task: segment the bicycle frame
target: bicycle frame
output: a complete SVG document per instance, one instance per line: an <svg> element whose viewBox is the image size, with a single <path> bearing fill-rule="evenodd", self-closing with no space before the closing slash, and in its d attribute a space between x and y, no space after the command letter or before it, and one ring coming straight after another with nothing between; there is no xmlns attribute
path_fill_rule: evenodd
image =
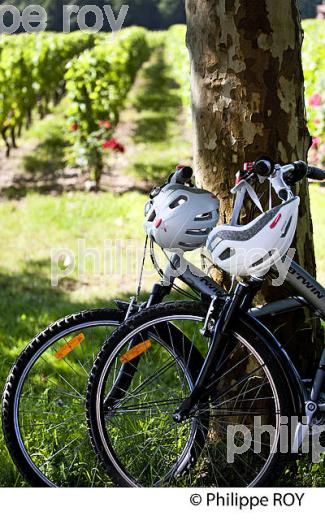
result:
<svg viewBox="0 0 325 520"><path fill-rule="evenodd" d="M258 319L271 315L276 315L310 306L317 315L325 316L325 289L306 271L298 264L292 260L285 282L295 291L296 295L292 297L279 300L262 306L258 308L251 308L252 301L262 282L249 284L236 308L232 312L237 316L238 306L242 306L245 299L245 309L241 308L246 314L246 320L249 316L253 327L260 331L261 336L266 337L287 378L288 385L291 390L293 403L295 403L295 414L300 415L304 408L304 404L309 398L307 391L297 370L287 353L272 334ZM165 273L170 272L171 265L175 276L166 283L166 274L161 283L154 285L148 300L144 306L149 307L162 302L171 293L173 281L177 278L184 282L189 287L199 292L203 300L210 304L215 300L225 304L229 296L211 277L186 260L186 267L181 274L177 272L183 262L177 254L173 254L170 259L168 268ZM121 367L118 379L118 387L124 389L128 387L137 368L139 358L134 360L131 367L127 365ZM325 377L325 349L324 349L314 381L312 393L313 399L319 396ZM212 360L206 360L204 369L206 374L211 368L212 364L216 362L217 354L211 355ZM117 305L124 310L130 309L130 304L125 302L117 301ZM118 397L114 388L108 397L114 400ZM201 381L199 394L204 392L206 381ZM230 325L229 318L229 310L223 308L224 315L228 311L228 326ZM136 313L140 308L136 304L132 310ZM215 316L216 321L221 316ZM108 405L108 398L105 403Z"/></svg>
<svg viewBox="0 0 325 520"><path fill-rule="evenodd" d="M243 312L251 316L255 321L264 316L277 314L304 307L311 307L318 316L325 317L325 289L307 272L293 260L285 280L295 292L295 296L265 305L260 308L251 309L253 298L263 283L263 279L249 279L239 283L233 295L226 295L219 286L202 272L198 275L198 269L189 263L186 270L179 278L190 287L199 291L204 296L209 298L212 302L209 314L215 319L216 323L210 343L209 350L200 374L191 395L184 401L174 415L175 420L180 422L186 419L190 411L198 400L204 396L209 383L209 375L213 369L214 376L225 354L226 344L225 338L231 330L233 321L238 319L238 313ZM322 353L319 365L314 378L309 402L307 393L300 376L290 358L268 329L264 328L264 331L276 346L277 354L288 377L289 387L300 394L300 403L308 401L308 405L312 402L318 402L325 380L325 347ZM220 314L213 313L213 302L220 297L225 299L225 304ZM320 405L319 410L325 411L324 405ZM177 260L173 257L173 266ZM300 409L299 415L304 410Z"/></svg>
<svg viewBox="0 0 325 520"><path fill-rule="evenodd" d="M315 315L325 318L325 290L311 275L295 262L291 261L285 281L294 290L295 296L264 305L260 308L251 308L254 297L263 284L265 277L257 278L246 278L239 282L232 294L228 294L206 274L188 262L182 265L183 256L175 254L170 257L168 268L163 276L161 284L156 284L147 303L147 307L161 302L170 291L174 280L178 278L191 288L199 292L202 299L211 303L202 333L210 337L208 352L197 380L191 393L175 412L173 417L176 422L181 422L187 419L194 408L201 400L209 398L209 381L211 384L211 374L215 377L227 352L228 340L234 323L243 316L246 322L250 322L253 330L265 340L280 364L288 384L288 389L291 393L295 413L301 417L305 411L308 420L306 424L311 424L312 417L317 410L325 413L325 404L319 403L325 380L325 347L322 352L318 368L315 374L310 395L296 368L286 352L273 335L258 319L309 306ZM269 179L272 186L282 201L288 200L294 194L284 179L284 174L295 171L295 164L283 166L276 165L274 173ZM249 176L237 184L233 191L237 195L232 220L233 226L237 222L245 193L248 189L247 183ZM222 300L222 308L215 308L216 300ZM297 427L298 441L298 445L302 443L301 436ZM302 432L304 428L301 422L299 427ZM252 200L259 206L259 200ZM122 378L124 367L120 373ZM137 362L133 368L136 371Z"/></svg>

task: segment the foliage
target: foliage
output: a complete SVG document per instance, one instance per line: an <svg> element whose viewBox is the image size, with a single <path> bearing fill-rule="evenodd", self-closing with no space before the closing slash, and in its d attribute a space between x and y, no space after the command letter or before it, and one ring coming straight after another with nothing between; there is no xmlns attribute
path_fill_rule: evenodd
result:
<svg viewBox="0 0 325 520"><path fill-rule="evenodd" d="M322 3L322 0L298 0L298 2L302 18L315 18L316 14L316 7L317 5Z"/></svg>
<svg viewBox="0 0 325 520"><path fill-rule="evenodd" d="M41 33L37 34L21 34L13 36L2 36L0 40L0 129L6 142L8 155L11 147L7 136L10 131L14 145L17 132L22 126L24 122L30 123L33 108L37 106L41 116L47 112L50 102L57 102L64 91L64 75L66 63L74 56L93 44L94 36L90 34L76 33L65 35L50 33Z"/></svg>
<svg viewBox="0 0 325 520"><path fill-rule="evenodd" d="M84 169L91 170L98 185L103 167L103 156L105 149L111 148L105 145L110 139L119 119L120 110L124 107L127 94L133 84L137 72L143 63L148 59L150 52L145 29L133 27L129 29L122 30L118 35L110 37L107 41L103 41L92 49L84 52L80 56L69 63L66 74L69 107L67 113L70 126L71 160Z"/></svg>
<svg viewBox="0 0 325 520"><path fill-rule="evenodd" d="M291 462L286 468L284 472L281 476L278 483L280 487L283 486L288 486L288 483L292 483L296 487L325 487L325 479L324 464L325 460L324 453L322 453L320 463L311 462L311 454L306 454ZM311 440L310 444L312 444Z"/></svg>
<svg viewBox="0 0 325 520"><path fill-rule="evenodd" d="M169 30L166 34L166 44L167 60L171 67L173 76L176 81L179 85L181 90L181 96L184 108L186 107L188 115L188 119L190 119L190 107L191 103L190 86L190 75L189 54L185 43L186 37L186 26L182 25L175 25L169 29Z"/></svg>
<svg viewBox="0 0 325 520"><path fill-rule="evenodd" d="M325 99L324 95L325 89L325 74L324 70L325 56L324 20L307 20L302 23L305 33L303 49L303 64L305 79L305 89L309 129L313 138L313 142L312 147L309 153L309 161L314 164L325 167Z"/></svg>
<svg viewBox="0 0 325 520"><path fill-rule="evenodd" d="M177 23L185 23L185 17L184 0L133 0L129 3L124 0L112 0L108 3L113 6L114 13L118 13L122 5L129 5L129 9L125 24L127 26L137 25L156 30L159 29L166 29L171 25ZM54 31L62 31L62 13L64 5L77 5L81 7L85 5L94 5L101 8L109 2L105 0L76 0L38 0L37 4L45 8L48 15L48 29ZM9 3L21 9L31 4L26 0L13 0ZM109 31L110 28L106 20L103 27L103 31ZM78 29L76 19L73 19L72 30Z"/></svg>
<svg viewBox="0 0 325 520"><path fill-rule="evenodd" d="M185 23L186 19L185 9L185 5L184 0L159 0L159 9L162 15L163 19L167 27L170 25L181 24Z"/></svg>
<svg viewBox="0 0 325 520"><path fill-rule="evenodd" d="M126 139L125 173L133 177L142 179L151 183L164 181L168 173L174 170L177 162L188 163L192 160L191 132L187 130L184 120L184 114L181 89L174 76L171 55L166 52L167 39L164 32L163 42L158 43L149 60L141 70L137 79L137 83L130 93L127 112L124 112L122 123L126 121L132 121L133 131Z"/></svg>
<svg viewBox="0 0 325 520"><path fill-rule="evenodd" d="M324 452L321 456L321 461L318 463L313 463L305 460L297 461L297 475L296 479L299 486L303 487L307 486L312 487L325 487L325 476L324 467L325 459Z"/></svg>

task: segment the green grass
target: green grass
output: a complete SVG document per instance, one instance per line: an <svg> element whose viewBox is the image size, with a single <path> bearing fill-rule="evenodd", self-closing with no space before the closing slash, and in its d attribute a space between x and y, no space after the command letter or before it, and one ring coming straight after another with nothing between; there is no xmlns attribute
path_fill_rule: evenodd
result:
<svg viewBox="0 0 325 520"><path fill-rule="evenodd" d="M137 243L140 257L144 235L141 225L143 217L143 205L147 197L135 192L121 196L105 193L94 194L74 193L55 197L31 194L19 201L3 201L0 206L0 221L4 223L0 237L0 289L1 293L0 308L0 350L2 354L0 368L0 384L3 385L11 365L15 358L34 335L48 324L62 316L85 308L110 305L113 297L127 297L134 292L136 276L135 258L127 263L125 251ZM55 288L51 287L51 248L69 248L77 254L77 241L80 237L86 240L86 247L98 247L102 252L100 273L94 274L92 261L88 258L84 275L79 280L76 269ZM312 185L311 190L315 243L318 262L319 280L325 283L325 242L323 230L325 225L324 200L324 190ZM0 438L0 485L10 485L21 484ZM116 272L104 272L104 240L121 240L122 252L114 268ZM155 278L147 265L145 289L149 289ZM309 472L305 466L300 466L299 473L302 483L306 485ZM314 465L309 482L316 481L317 473ZM123 271L118 274L120 265Z"/></svg>
<svg viewBox="0 0 325 520"><path fill-rule="evenodd" d="M325 188L320 188L314 185L312 185L310 189L314 231L315 251L317 262L317 280L325 286L325 236L324 232L325 226Z"/></svg>
<svg viewBox="0 0 325 520"><path fill-rule="evenodd" d="M37 139L39 143L34 151L26 155L23 160L23 167L25 171L33 174L36 182L38 177L44 180L44 176L49 177L56 177L61 170L66 166L65 151L67 144L65 136L66 126L66 122L63 114L59 112L57 107L55 113L40 121L33 125L26 133L26 138Z"/></svg>
<svg viewBox="0 0 325 520"><path fill-rule="evenodd" d="M136 272L133 258L127 265L123 244L131 240L138 241L140 251L144 236L141 226L145 197L136 193L131 193L121 196L115 196L111 194L86 194L80 193L55 197L32 194L18 202L11 201L3 202L0 206L0 221L5 222L0 237L0 317L0 350L1 354L0 375L0 385L3 386L11 365L16 357L35 334L60 317L86 308L112 305L112 298L117 296L127 298L135 289ZM51 248L70 248L77 253L77 239L85 238L87 247L98 247L102 253L101 269L99 273L93 275L93 265L91 261L86 262L85 275L78 280L76 269L56 288L51 287ZM124 265L122 274L104 273L104 240L122 240L122 258L116 262ZM0 485L10 486L21 483L8 456L0 433Z"/></svg>

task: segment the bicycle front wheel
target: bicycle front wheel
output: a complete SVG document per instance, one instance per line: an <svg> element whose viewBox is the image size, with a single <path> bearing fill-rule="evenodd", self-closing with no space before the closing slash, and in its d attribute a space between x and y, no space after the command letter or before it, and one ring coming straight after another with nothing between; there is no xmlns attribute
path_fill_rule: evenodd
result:
<svg viewBox="0 0 325 520"><path fill-rule="evenodd" d="M211 376L208 396L195 407L187 420L179 424L173 419L173 414L192 389L202 362L197 359L197 352L206 353L208 340L199 333L208 309L194 302L175 302L156 306L141 312L126 322L107 340L95 363L90 377L87 396L87 414L90 433L95 449L111 478L120 486L134 486L151 487L155 486L236 487L260 486L270 481L279 468L282 457L279 451L281 416L290 414L287 396L287 388L276 361L266 344L239 321L228 342L228 353L215 377ZM132 379L125 393L106 406L106 396L116 391L121 367L126 365L134 369Z"/></svg>

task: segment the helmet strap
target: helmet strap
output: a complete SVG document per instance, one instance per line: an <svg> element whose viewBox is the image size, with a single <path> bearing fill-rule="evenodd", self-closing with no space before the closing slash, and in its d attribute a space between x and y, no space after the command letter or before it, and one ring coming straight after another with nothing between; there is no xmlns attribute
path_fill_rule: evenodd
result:
<svg viewBox="0 0 325 520"><path fill-rule="evenodd" d="M263 213L263 209L261 205L260 201L255 191L249 183L245 180L241 180L231 191L236 194L235 205L234 203L234 208L230 224L233 225L237 225L240 215L241 210L243 206L246 194L247 193L250 197L261 213Z"/></svg>

